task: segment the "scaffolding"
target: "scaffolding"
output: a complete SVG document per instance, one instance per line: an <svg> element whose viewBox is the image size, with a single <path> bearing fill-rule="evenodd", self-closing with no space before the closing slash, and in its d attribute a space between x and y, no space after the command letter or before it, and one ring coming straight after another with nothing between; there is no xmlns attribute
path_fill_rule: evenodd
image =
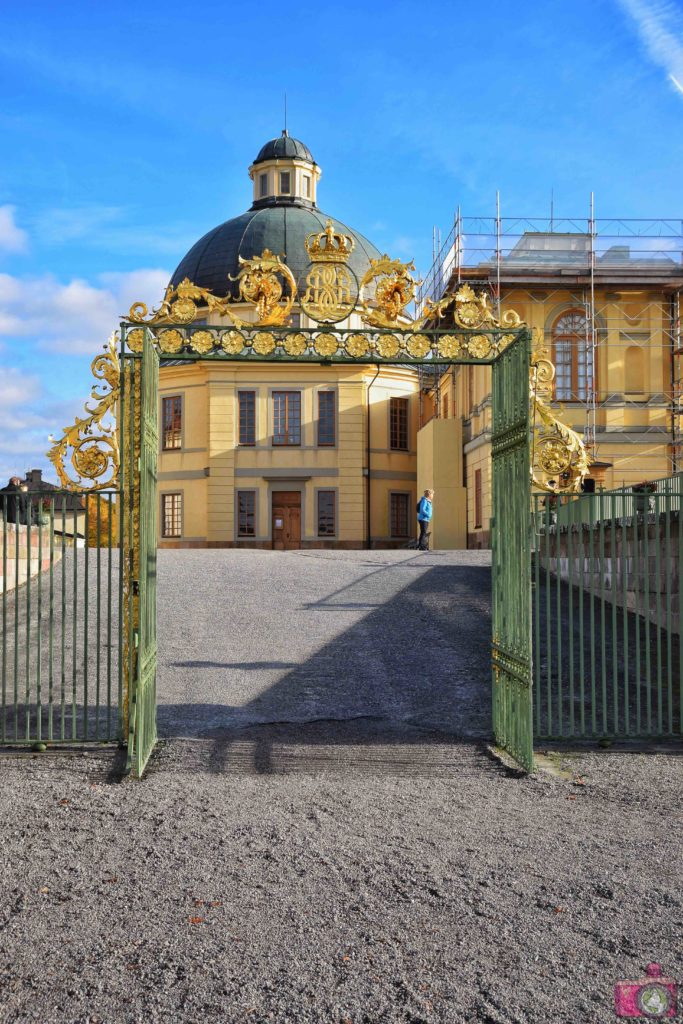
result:
<svg viewBox="0 0 683 1024"><path fill-rule="evenodd" d="M590 350L591 377L585 394L573 396L569 413L595 455L599 459L599 416L600 410L665 408L666 426L643 426L629 434L627 416L619 434L642 445L650 440L659 452L664 444L672 473L683 469L683 344L680 327L680 296L683 289L683 219L596 219L593 194L586 218L555 218L551 203L550 217L535 218L501 217L499 193L494 217L465 218L458 207L450 230L442 243L441 232L433 231L433 264L417 292L418 312L428 299L437 300L466 282L489 291L493 306L500 310L501 300L513 292L518 299L521 295L531 310L538 302L551 309L555 298L585 312L586 348ZM647 349L661 345L668 378L635 395L610 389L609 372L601 379L597 371L601 349L609 344L610 350ZM544 345L552 347L551 329L544 324Z"/></svg>

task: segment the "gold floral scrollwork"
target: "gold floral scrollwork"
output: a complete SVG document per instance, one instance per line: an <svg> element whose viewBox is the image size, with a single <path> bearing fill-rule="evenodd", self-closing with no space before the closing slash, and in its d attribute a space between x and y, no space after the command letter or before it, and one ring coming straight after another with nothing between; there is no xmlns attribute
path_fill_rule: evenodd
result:
<svg viewBox="0 0 683 1024"><path fill-rule="evenodd" d="M336 354L338 350L338 341L336 337L330 334L320 334L315 338L314 347L316 352L320 357L329 358Z"/></svg>
<svg viewBox="0 0 683 1024"><path fill-rule="evenodd" d="M377 338L376 345L377 352L382 358L389 359L393 359L399 354L400 348L400 344L398 339L395 335L389 334L387 335L381 335Z"/></svg>
<svg viewBox="0 0 683 1024"><path fill-rule="evenodd" d="M83 418L77 417L73 425L64 429L63 436L58 440L50 436L51 447L47 454L56 469L61 484L65 489L101 490L118 486L120 462L116 417L116 405L120 392L120 366L117 350L118 334L112 334L103 354L98 355L90 365L96 381L91 390L91 400L98 403L93 407L86 403L85 410L88 415ZM70 477L66 464L69 460L77 479Z"/></svg>
<svg viewBox="0 0 683 1024"><path fill-rule="evenodd" d="M295 333L286 336L283 347L287 355L294 357L302 356L306 352L308 345L307 339L305 335L301 333Z"/></svg>
<svg viewBox="0 0 683 1024"><path fill-rule="evenodd" d="M489 328L493 329L518 328L524 325L515 310L505 310L498 320L489 304L487 292L475 293L470 285L464 284L453 294L447 296L436 302L426 301L416 324L440 320L451 308L454 326L469 330Z"/></svg>
<svg viewBox="0 0 683 1024"><path fill-rule="evenodd" d="M431 350L431 341L427 335L414 334L408 339L406 347L409 355L415 358L423 358L427 356Z"/></svg>
<svg viewBox="0 0 683 1024"><path fill-rule="evenodd" d="M492 346L490 338L485 335L477 335L469 340L467 347L468 351L473 357L483 359L491 352Z"/></svg>
<svg viewBox="0 0 683 1024"><path fill-rule="evenodd" d="M144 328L136 328L126 333L125 338L126 344L129 350L135 353L142 353L144 337Z"/></svg>
<svg viewBox="0 0 683 1024"><path fill-rule="evenodd" d="M531 473L533 483L542 490L556 494L580 491L582 483L589 471L589 455L579 434L561 421L554 413L548 404L552 396L555 369L545 350L540 349L533 352L530 371L530 392L532 419L532 456Z"/></svg>
<svg viewBox="0 0 683 1024"><path fill-rule="evenodd" d="M374 305L364 301L361 305L361 319L370 326L390 328L400 327L401 323L408 320L407 307L414 299L417 284L411 272L415 270L414 262L405 263L391 258L386 254L377 259L372 259L369 267L360 282L360 292L363 296L364 290L374 285Z"/></svg>
<svg viewBox="0 0 683 1024"><path fill-rule="evenodd" d="M369 346L367 338L363 335L359 334L352 334L347 337L345 344L346 350L349 356L353 358L358 359L366 357L369 350Z"/></svg>
<svg viewBox="0 0 683 1024"><path fill-rule="evenodd" d="M252 343L252 349L256 354L264 357L273 353L275 349L276 345L275 339L272 333L268 332L258 332L254 337Z"/></svg>
<svg viewBox="0 0 683 1024"><path fill-rule="evenodd" d="M245 347L245 340L242 334L236 330L231 330L222 334L220 340L221 346L228 355L237 355L241 353Z"/></svg>
<svg viewBox="0 0 683 1024"><path fill-rule="evenodd" d="M279 256L273 254L268 248L260 255L247 260L239 256L240 268L238 276L229 278L238 282L240 299L255 309L257 316L257 326L287 326L291 321L291 310L297 295L297 283L291 271ZM250 326L231 312L232 321L238 326Z"/></svg>
<svg viewBox="0 0 683 1024"><path fill-rule="evenodd" d="M195 285L186 277L175 287L169 283L160 306L150 312L145 303L137 302L132 305L127 318L134 323L152 324L161 322L185 325L192 323L196 318L199 312L198 304L207 306L210 312L231 316L228 309L229 297L223 299L213 295L210 290Z"/></svg>
<svg viewBox="0 0 683 1024"><path fill-rule="evenodd" d="M183 348L184 341L182 334L177 329L168 329L161 332L158 337L159 346L163 353L176 354Z"/></svg>
<svg viewBox="0 0 683 1024"><path fill-rule="evenodd" d="M193 332L190 337L190 345L193 350L200 354L206 354L212 350L214 346L214 336L211 331L202 330Z"/></svg>
<svg viewBox="0 0 683 1024"><path fill-rule="evenodd" d="M439 339L438 346L438 354L444 358L448 359L452 359L457 357L461 349L461 343L459 339L452 335L444 335Z"/></svg>

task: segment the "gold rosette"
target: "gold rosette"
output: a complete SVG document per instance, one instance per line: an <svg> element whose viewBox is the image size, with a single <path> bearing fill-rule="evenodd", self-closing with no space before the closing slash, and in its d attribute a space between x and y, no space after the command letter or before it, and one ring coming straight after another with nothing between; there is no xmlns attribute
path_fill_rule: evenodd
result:
<svg viewBox="0 0 683 1024"><path fill-rule="evenodd" d="M143 348L144 332L142 328L136 328L126 334L126 344L130 351L137 353L141 352Z"/></svg>
<svg viewBox="0 0 683 1024"><path fill-rule="evenodd" d="M439 355L447 359L455 358L461 350L461 343L459 339L452 335L446 335L441 337L438 343L438 351Z"/></svg>
<svg viewBox="0 0 683 1024"><path fill-rule="evenodd" d="M407 343L407 350L410 355L415 358L424 358L431 350L431 344L430 340L427 336L418 334L412 334Z"/></svg>
<svg viewBox="0 0 683 1024"><path fill-rule="evenodd" d="M470 354L476 358L484 358L490 353L492 346L490 339L484 335L478 335L470 339L467 347Z"/></svg>
<svg viewBox="0 0 683 1024"><path fill-rule="evenodd" d="M221 337L221 346L226 353L230 355L237 355L243 351L245 344L243 336L236 330L225 332Z"/></svg>
<svg viewBox="0 0 683 1024"><path fill-rule="evenodd" d="M470 329L480 326L485 318L485 311L477 301L463 302L456 310L456 318L459 323L466 328Z"/></svg>
<svg viewBox="0 0 683 1024"><path fill-rule="evenodd" d="M376 342L376 348L381 357L388 359L396 358L400 350L400 344L396 336L390 334L379 336Z"/></svg>
<svg viewBox="0 0 683 1024"><path fill-rule="evenodd" d="M159 345L162 351L166 353L177 353L182 349L184 341L180 331L173 329L168 329L161 332L159 336Z"/></svg>
<svg viewBox="0 0 683 1024"><path fill-rule="evenodd" d="M367 339L362 334L354 334L347 337L345 345L348 355L354 358L364 358L368 353L369 347Z"/></svg>
<svg viewBox="0 0 683 1024"><path fill-rule="evenodd" d="M294 357L301 356L306 352L308 345L307 339L305 335L300 333L294 333L286 336L284 343L284 349L287 355Z"/></svg>
<svg viewBox="0 0 683 1024"><path fill-rule="evenodd" d="M181 297L171 304L170 309L171 317L174 322L184 324L191 323L195 318L197 311L197 307L195 303L192 299L185 297Z"/></svg>
<svg viewBox="0 0 683 1024"><path fill-rule="evenodd" d="M192 334L190 340L191 346L193 350L201 354L205 354L211 351L214 346L214 337L212 333L203 329Z"/></svg>
<svg viewBox="0 0 683 1024"><path fill-rule="evenodd" d="M331 357L338 351L338 343L337 338L332 335L326 334L321 334L316 337L314 345L315 350L321 357Z"/></svg>
<svg viewBox="0 0 683 1024"><path fill-rule="evenodd" d="M269 356L275 349L276 345L274 336L269 332L258 332L254 337L252 343L252 350L262 356Z"/></svg>

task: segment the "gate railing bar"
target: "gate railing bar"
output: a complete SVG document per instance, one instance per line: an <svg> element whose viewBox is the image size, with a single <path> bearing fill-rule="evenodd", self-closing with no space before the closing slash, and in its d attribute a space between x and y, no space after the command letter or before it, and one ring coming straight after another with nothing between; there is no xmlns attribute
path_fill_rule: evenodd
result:
<svg viewBox="0 0 683 1024"><path fill-rule="evenodd" d="M61 537L62 549L61 580L61 617L60 684L60 741L64 741L66 733L66 629L67 611L66 588L66 560L64 556L64 551L66 532L66 495L62 495Z"/></svg>
<svg viewBox="0 0 683 1024"><path fill-rule="evenodd" d="M2 618L2 635L3 639L2 650L2 708L3 712L2 721L2 742L6 742L6 724L7 712L6 708L7 686L7 646L6 642L7 632L7 547L8 543L7 516L7 503L3 500L2 505L3 537L3 551L2 555L3 573Z"/></svg>

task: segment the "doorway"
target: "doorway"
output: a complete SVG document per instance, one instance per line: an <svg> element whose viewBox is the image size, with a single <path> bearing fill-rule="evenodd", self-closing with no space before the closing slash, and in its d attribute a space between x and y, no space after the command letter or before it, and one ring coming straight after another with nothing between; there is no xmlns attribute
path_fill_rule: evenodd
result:
<svg viewBox="0 0 683 1024"><path fill-rule="evenodd" d="M301 491L277 491L272 493L272 542L273 550L289 550L301 548Z"/></svg>

